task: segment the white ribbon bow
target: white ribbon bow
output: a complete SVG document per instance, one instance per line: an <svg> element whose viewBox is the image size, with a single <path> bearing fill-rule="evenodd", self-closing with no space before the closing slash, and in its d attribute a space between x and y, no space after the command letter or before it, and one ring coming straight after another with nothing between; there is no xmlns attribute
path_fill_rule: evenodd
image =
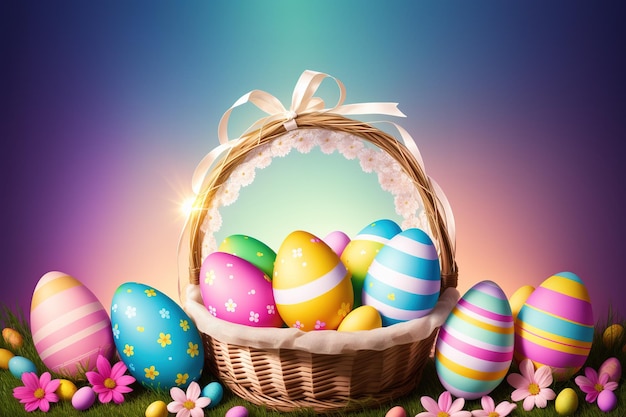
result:
<svg viewBox="0 0 626 417"><path fill-rule="evenodd" d="M192 190L198 195L204 187L204 181L214 162L222 153L231 149L246 134L272 122L283 120L285 129L289 131L297 128L297 117L304 114L317 112L344 115L355 115L376 114L401 117L406 117L397 107L398 103L382 102L357 103L344 105L346 91L342 82L334 77L324 73L309 70L305 70L299 78L293 90L291 106L288 111L276 97L262 90L253 90L239 98L223 115L218 125L218 137L220 144L206 155L197 166L192 177ZM230 140L227 131L230 115L234 109L249 102L269 115L256 121L238 138ZM339 97L334 107L324 108L324 101L314 95L322 82L326 77L334 80L339 89ZM451 209L447 199L440 187L431 179L434 191L436 195L450 235L451 241L455 242L455 227ZM423 160L415 142L409 133L402 127L392 122L386 122L393 125L398 131L406 147L415 157L422 170L424 169Z"/></svg>

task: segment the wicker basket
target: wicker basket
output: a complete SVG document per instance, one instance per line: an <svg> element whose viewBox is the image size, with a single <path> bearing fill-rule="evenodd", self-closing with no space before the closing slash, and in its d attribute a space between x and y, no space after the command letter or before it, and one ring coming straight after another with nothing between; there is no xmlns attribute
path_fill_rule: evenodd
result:
<svg viewBox="0 0 626 417"><path fill-rule="evenodd" d="M456 290L444 291L457 286L457 268L454 258L454 243L449 235L445 215L433 185L416 156L394 137L368 124L327 112L311 112L297 116L297 129L323 129L355 135L385 152L397 161L419 192L429 225L429 232L440 254L442 289L434 314L419 319L365 332L339 332L328 330L308 333L288 328L254 328L226 322L212 316L202 304L198 287L204 242L212 231L202 228L218 191L237 167L257 148L287 134L284 120L271 121L243 136L232 145L226 154L208 173L188 221L189 255L189 284L186 289L185 309L196 323L203 336L207 369L242 399L280 411L290 411L302 408L309 408L321 413L355 409L385 403L413 391L420 380L422 371L431 353L438 328L442 324L458 298Z"/></svg>

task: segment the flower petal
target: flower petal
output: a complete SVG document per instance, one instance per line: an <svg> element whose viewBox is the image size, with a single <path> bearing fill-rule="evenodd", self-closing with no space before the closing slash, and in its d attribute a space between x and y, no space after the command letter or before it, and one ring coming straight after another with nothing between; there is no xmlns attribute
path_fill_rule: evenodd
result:
<svg viewBox="0 0 626 417"><path fill-rule="evenodd" d="M99 401L104 404L105 403L110 403L113 398L113 391L109 389L106 390L106 391L99 393Z"/></svg>
<svg viewBox="0 0 626 417"><path fill-rule="evenodd" d="M514 390L511 395L511 397L512 401L516 402L529 397L530 396L530 392L527 387L526 388L522 388Z"/></svg>
<svg viewBox="0 0 626 417"><path fill-rule="evenodd" d="M197 407L192 409L191 408L190 413L191 417L203 417L204 415L204 411L200 408Z"/></svg>
<svg viewBox="0 0 626 417"><path fill-rule="evenodd" d="M507 376L507 382L513 387L519 389L523 388L527 388L529 384L529 381L523 376L517 373L512 373Z"/></svg>
<svg viewBox="0 0 626 417"><path fill-rule="evenodd" d="M488 417L489 415L489 413L485 410L473 410L471 413L473 417Z"/></svg>
<svg viewBox="0 0 626 417"><path fill-rule="evenodd" d="M198 383L194 381L192 381L188 386L186 395L188 399L195 402L199 397L201 393L201 390Z"/></svg>
<svg viewBox="0 0 626 417"><path fill-rule="evenodd" d="M544 388L549 386L552 384L553 380L551 368L547 366L540 366L538 370L535 373L534 379L537 384L540 388Z"/></svg>
<svg viewBox="0 0 626 417"><path fill-rule="evenodd" d="M85 374L90 384L95 387L96 386L103 386L105 378L100 374L96 372L90 371Z"/></svg>
<svg viewBox="0 0 626 417"><path fill-rule="evenodd" d="M452 402L448 409L448 414L452 415L462 410L465 404L465 400L462 398L458 398Z"/></svg>
<svg viewBox="0 0 626 417"><path fill-rule="evenodd" d="M556 397L556 393L550 388L542 388L539 395L540 395L546 399L547 400L554 400Z"/></svg>
<svg viewBox="0 0 626 417"><path fill-rule="evenodd" d="M51 380L51 376L49 372L46 372L42 373L39 379L39 386L43 388L44 388L49 384Z"/></svg>
<svg viewBox="0 0 626 417"><path fill-rule="evenodd" d="M22 381L24 385L25 386L32 389L32 391L37 390L35 389L40 388L39 382L39 378L36 373L32 372L24 372L21 376Z"/></svg>
<svg viewBox="0 0 626 417"><path fill-rule="evenodd" d="M437 402L432 398L427 396L422 396L420 399L422 405L425 409L428 412L433 414L434 415L441 411L439 407Z"/></svg>
<svg viewBox="0 0 626 417"><path fill-rule="evenodd" d="M170 394L172 398L175 402L183 403L187 400L187 396L183 390L177 387L172 387L170 390Z"/></svg>
<svg viewBox="0 0 626 417"><path fill-rule="evenodd" d="M445 391L439 396L438 403L439 409L442 411L447 412L449 411L452 401L450 392L449 391Z"/></svg>
<svg viewBox="0 0 626 417"><path fill-rule="evenodd" d="M531 382L534 381L535 373L535 368L533 362L529 359L525 359L520 363L519 368L522 375L526 380Z"/></svg>
<svg viewBox="0 0 626 417"><path fill-rule="evenodd" d="M586 367L584 371L586 377L594 384L597 382L598 382L598 375L596 371L594 369L590 367Z"/></svg>
<svg viewBox="0 0 626 417"><path fill-rule="evenodd" d="M27 412L31 412L36 410L38 409L40 404L40 400L35 401L29 402L25 404L25 409Z"/></svg>
<svg viewBox="0 0 626 417"><path fill-rule="evenodd" d="M180 410L184 408L183 403L176 401L171 401L167 406L167 410L171 413L176 413Z"/></svg>
<svg viewBox="0 0 626 417"><path fill-rule="evenodd" d="M44 391L47 393L52 393L56 391L60 385L60 380L58 379L53 379L55 380L51 380L44 388Z"/></svg>
<svg viewBox="0 0 626 417"><path fill-rule="evenodd" d="M211 399L207 397L200 397L195 401L196 407L204 408L208 406L211 402Z"/></svg>
<svg viewBox="0 0 626 417"><path fill-rule="evenodd" d="M523 407L525 411L529 411L533 409L535 405L535 396L528 396L524 399L523 406Z"/></svg>
<svg viewBox="0 0 626 417"><path fill-rule="evenodd" d="M535 404L538 408L545 408L547 405L547 400L541 393L539 394L534 396Z"/></svg>
<svg viewBox="0 0 626 417"><path fill-rule="evenodd" d="M44 412L48 412L50 408L50 403L44 398L43 398L39 400L39 404L38 405L40 410Z"/></svg>
<svg viewBox="0 0 626 417"><path fill-rule="evenodd" d="M34 399L34 390L24 386L19 386L13 389L13 395L15 398L20 400L25 399Z"/></svg>
<svg viewBox="0 0 626 417"><path fill-rule="evenodd" d="M437 417L437 415L435 413L427 411L422 412L418 413L415 417Z"/></svg>
<svg viewBox="0 0 626 417"><path fill-rule="evenodd" d="M102 355L98 355L97 361L96 364L98 371L105 379L110 377L111 375L111 366L108 360Z"/></svg>
<svg viewBox="0 0 626 417"><path fill-rule="evenodd" d="M618 388L618 383L613 381L611 381L604 384L604 389L607 390L613 391Z"/></svg>
<svg viewBox="0 0 626 417"><path fill-rule="evenodd" d="M112 366L111 373L110 377L114 380L116 381L121 377L127 372L127 368L125 364L121 361L116 363Z"/></svg>
<svg viewBox="0 0 626 417"><path fill-rule="evenodd" d="M507 401L504 401L500 403L495 407L495 412L501 417L505 417L509 415L513 410L517 408L517 404L511 403Z"/></svg>
<svg viewBox="0 0 626 417"><path fill-rule="evenodd" d="M488 396L483 396L481 399L481 404L485 412L490 413L494 411L495 409L495 405L494 401L491 397L487 395Z"/></svg>
<svg viewBox="0 0 626 417"><path fill-rule="evenodd" d="M117 386L126 386L131 384L135 382L136 380L135 378L129 375L123 375L115 380Z"/></svg>

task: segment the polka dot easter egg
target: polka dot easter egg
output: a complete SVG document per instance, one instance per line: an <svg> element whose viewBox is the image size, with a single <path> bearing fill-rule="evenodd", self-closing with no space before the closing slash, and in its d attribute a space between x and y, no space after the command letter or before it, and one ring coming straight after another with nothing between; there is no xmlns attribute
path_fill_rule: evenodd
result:
<svg viewBox="0 0 626 417"><path fill-rule="evenodd" d="M377 309L381 314L383 326L387 326L427 315L434 307L439 297L441 282L439 258L435 247L430 237L422 230L415 228L410 228L392 237L388 243L381 248L369 268L364 282L362 298L365 305L369 305Z"/></svg>
<svg viewBox="0 0 626 417"><path fill-rule="evenodd" d="M381 248L394 236L402 231L400 226L392 220L382 219L371 223L360 231L346 246L342 252L341 259L351 274L351 278L353 286L355 302L355 306L362 306L362 294L363 284L369 267Z"/></svg>
<svg viewBox="0 0 626 417"><path fill-rule="evenodd" d="M550 366L556 381L567 380L583 366L590 352L594 334L594 321L592 307L587 290L582 280L576 275L570 272L562 272L548 278L529 296L519 312L515 322L515 360L519 362L527 358L532 360L536 367L544 365Z"/></svg>
<svg viewBox="0 0 626 417"><path fill-rule="evenodd" d="M36 285L31 302L30 324L34 345L45 365L52 371L71 379L84 379L84 372L95 369L97 356L101 354L110 360L114 352L114 347L110 320L106 310L95 295L78 280L62 272L52 271L42 276Z"/></svg>
<svg viewBox="0 0 626 417"><path fill-rule="evenodd" d="M276 308L271 281L269 277L253 264L232 254L223 252L213 252L208 255L203 262L200 272L200 289L204 305L213 316L230 322L257 327L282 327L283 322Z"/></svg>
<svg viewBox="0 0 626 417"><path fill-rule="evenodd" d="M195 325L179 305L166 295L154 288L143 284L128 282L118 287L112 299L111 312L112 332L119 355L131 374L146 388L167 389L175 386L186 387L190 382L198 380L201 376L204 359L204 350L201 337Z"/></svg>
<svg viewBox="0 0 626 417"><path fill-rule="evenodd" d="M513 357L514 329L512 313L506 296L500 287L492 281L481 281L473 286L464 294L441 327L436 341L435 364L437 374L443 386L455 396L467 399L476 399L488 394L500 384L509 370Z"/></svg>
<svg viewBox="0 0 626 417"><path fill-rule="evenodd" d="M264 243L252 237L239 234L235 234L229 236L222 241L217 250L217 251L229 253L245 260L249 262L258 268L270 278L273 274L273 269L276 253L268 246Z"/></svg>
<svg viewBox="0 0 626 417"><path fill-rule="evenodd" d="M354 298L350 274L335 252L322 240L310 233L303 231L294 231L285 238L277 252L274 274L272 281L275 301L280 315L287 325L304 331L319 330L335 330L343 319L352 309Z"/></svg>

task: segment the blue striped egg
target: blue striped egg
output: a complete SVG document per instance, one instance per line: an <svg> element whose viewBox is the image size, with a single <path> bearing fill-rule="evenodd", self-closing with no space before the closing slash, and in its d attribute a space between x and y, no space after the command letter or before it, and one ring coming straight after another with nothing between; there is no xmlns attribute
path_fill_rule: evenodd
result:
<svg viewBox="0 0 626 417"><path fill-rule="evenodd" d="M488 394L500 384L508 372L513 358L514 346L514 323L510 306L506 296L500 287L492 281L481 281L468 290L461 298L440 329L436 342L435 359L436 372L443 386L453 395L467 399L476 399Z"/></svg>
<svg viewBox="0 0 626 417"><path fill-rule="evenodd" d="M387 326L427 315L435 305L438 299L441 285L439 260L437 251L430 237L422 229L410 228L394 236L381 248L368 269L364 282L362 296L364 305L369 305L377 309L381 314L383 326Z"/></svg>
<svg viewBox="0 0 626 417"><path fill-rule="evenodd" d="M363 284L369 267L381 248L393 237L402 231L400 226L392 220L386 219L381 219L371 223L362 229L346 246L341 254L341 260L351 274L352 285L353 285L355 307L362 305L362 294Z"/></svg>

